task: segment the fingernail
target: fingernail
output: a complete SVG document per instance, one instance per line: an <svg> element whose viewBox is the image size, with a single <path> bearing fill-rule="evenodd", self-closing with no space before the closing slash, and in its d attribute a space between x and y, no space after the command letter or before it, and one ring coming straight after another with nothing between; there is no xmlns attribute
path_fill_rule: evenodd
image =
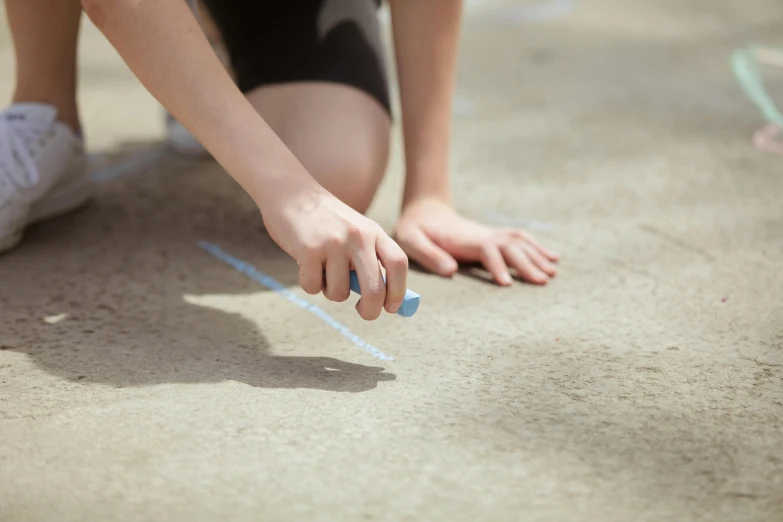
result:
<svg viewBox="0 0 783 522"><path fill-rule="evenodd" d="M509 273L505 273L500 276L500 282L505 285L509 285L512 283L512 279Z"/></svg>
<svg viewBox="0 0 783 522"><path fill-rule="evenodd" d="M444 274L452 274L456 269L455 265L451 262L445 261L440 264L440 266L439 271Z"/></svg>

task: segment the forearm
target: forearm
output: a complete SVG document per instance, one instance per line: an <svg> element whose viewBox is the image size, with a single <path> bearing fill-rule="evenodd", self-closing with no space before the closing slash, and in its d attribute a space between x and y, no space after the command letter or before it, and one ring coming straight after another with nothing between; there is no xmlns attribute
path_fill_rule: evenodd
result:
<svg viewBox="0 0 783 522"><path fill-rule="evenodd" d="M449 151L453 90L462 6L462 0L391 0L391 6L396 57L401 97L406 163L406 178L404 200L405 205L424 198L432 198L447 202L451 200L449 176Z"/></svg>
<svg viewBox="0 0 783 522"><path fill-rule="evenodd" d="M82 0L85 11L111 42L139 79L170 113L194 134L214 157L263 209L263 202L271 195L278 196L314 183L302 166L258 114L234 84L209 45L190 10L182 0Z"/></svg>

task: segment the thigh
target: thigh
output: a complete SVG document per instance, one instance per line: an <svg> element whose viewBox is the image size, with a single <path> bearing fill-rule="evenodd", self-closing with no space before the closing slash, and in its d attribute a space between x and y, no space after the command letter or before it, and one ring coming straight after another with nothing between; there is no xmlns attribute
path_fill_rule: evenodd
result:
<svg viewBox="0 0 783 522"><path fill-rule="evenodd" d="M326 82L301 82L260 87L248 93L248 99L319 183L340 199L360 212L366 212L382 180L388 162L391 120L386 110L375 98L354 87Z"/></svg>

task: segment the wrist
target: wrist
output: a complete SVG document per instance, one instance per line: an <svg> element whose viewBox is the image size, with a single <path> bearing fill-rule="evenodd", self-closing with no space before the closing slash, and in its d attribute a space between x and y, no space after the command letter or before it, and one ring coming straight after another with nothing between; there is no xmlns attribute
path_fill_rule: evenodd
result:
<svg viewBox="0 0 783 522"><path fill-rule="evenodd" d="M433 201L448 205L452 205L452 194L449 180L447 175L437 176L417 175L409 173L406 177L406 181L402 206L406 208L422 201Z"/></svg>
<svg viewBox="0 0 783 522"><path fill-rule="evenodd" d="M314 195L324 190L293 156L284 155L276 162L266 161L262 168L255 168L247 178L247 186L243 187L251 198L262 212L276 208L307 206L305 201L312 201L311 195Z"/></svg>
<svg viewBox="0 0 783 522"><path fill-rule="evenodd" d="M319 203L326 192L317 182L308 176L295 182L289 180L265 185L263 189L256 194L250 195L262 213L272 211L281 212L286 215L311 212Z"/></svg>
<svg viewBox="0 0 783 522"><path fill-rule="evenodd" d="M424 202L430 202L448 206L453 206L453 200L450 191L446 190L442 190L428 191L421 190L411 193L406 192L403 198L402 206L403 210Z"/></svg>

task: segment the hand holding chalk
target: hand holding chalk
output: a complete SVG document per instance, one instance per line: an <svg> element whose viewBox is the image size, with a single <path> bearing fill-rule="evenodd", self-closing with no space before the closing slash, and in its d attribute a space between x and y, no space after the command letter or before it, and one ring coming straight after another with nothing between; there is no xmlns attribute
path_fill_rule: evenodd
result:
<svg viewBox="0 0 783 522"><path fill-rule="evenodd" d="M402 304L397 312L397 314L403 317L410 317L414 315L418 309L420 301L420 295L408 289L403 300ZM350 285L351 291L361 295L361 291L357 273L354 271L350 271ZM384 276L384 282L385 280L385 274Z"/></svg>

